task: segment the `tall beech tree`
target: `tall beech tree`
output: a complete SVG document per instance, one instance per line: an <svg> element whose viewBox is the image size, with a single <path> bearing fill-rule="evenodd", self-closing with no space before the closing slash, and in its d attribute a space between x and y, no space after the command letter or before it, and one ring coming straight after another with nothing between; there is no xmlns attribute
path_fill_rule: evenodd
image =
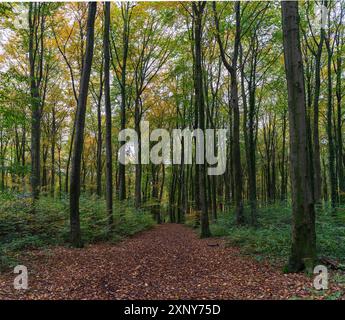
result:
<svg viewBox="0 0 345 320"><path fill-rule="evenodd" d="M343 101L342 84L343 86L342 77L343 57L342 48L344 45L344 30L339 28L335 38L336 56L335 68L336 76L336 88L337 110L337 130L336 134L337 148L337 161L339 184L339 202L343 204L345 197L345 165L343 147L343 121L344 123L343 114ZM341 14L339 23L340 27L344 22L345 9L341 7Z"/></svg>
<svg viewBox="0 0 345 320"><path fill-rule="evenodd" d="M203 81L202 58L202 51L201 47L202 39L202 21L205 8L207 2L193 2L192 6L193 12L194 38L194 47L195 65L194 76L195 86L195 105L198 112L198 128L204 132L205 128L205 103L203 91ZM206 189L206 168L205 163L197 164L197 169L199 173L197 184L199 184L199 197L201 208L201 238L209 237L211 234L209 227L209 222ZM204 152L204 150L199 150L199 152Z"/></svg>
<svg viewBox="0 0 345 320"><path fill-rule="evenodd" d="M31 107L31 175L30 179L33 199L38 199L40 191L40 173L41 169L40 165L41 139L41 120L47 84L49 68L44 68L44 54L45 50L44 46L46 10L46 4L42 3L30 3L29 6L28 20L29 28L29 65L30 85Z"/></svg>
<svg viewBox="0 0 345 320"><path fill-rule="evenodd" d="M91 80L91 87L90 87L94 100L97 105L97 139L96 162L96 194L100 197L102 194L102 169L103 165L102 156L103 138L102 129L102 102L104 82L103 68L104 62L104 57L102 57L99 73L99 89L97 93Z"/></svg>
<svg viewBox="0 0 345 320"><path fill-rule="evenodd" d="M87 28L85 53L80 84L76 117L75 126L75 135L72 158L70 186L70 220L71 242L73 246L82 248L83 244L81 236L79 212L80 185L81 175L81 162L84 140L85 117L89 83L93 56L94 44L94 27L97 4L96 2L89 2L88 7Z"/></svg>
<svg viewBox="0 0 345 320"><path fill-rule="evenodd" d="M110 2L104 2L104 37L103 41L104 59L104 88L105 102L106 124L106 201L109 223L110 226L112 226L113 220L113 175L112 164L113 166L112 157L112 140L111 136L112 126L112 120L110 96L110 46L109 42L110 24Z"/></svg>
<svg viewBox="0 0 345 320"><path fill-rule="evenodd" d="M336 205L337 199L337 183L335 163L336 157L335 153L333 125L333 98L332 67L332 63L334 47L331 43L331 30L329 27L325 41L327 52L327 127L328 149L328 161L329 177L329 181L331 197L331 204L333 211ZM330 25L331 18L330 14L331 10L328 10L328 25ZM330 8L330 4L326 1L326 5Z"/></svg>
<svg viewBox="0 0 345 320"><path fill-rule="evenodd" d="M288 94L289 123L290 143L290 162L292 197L292 246L288 266L288 270L294 272L299 271L304 268L308 268L313 267L316 257L315 215L312 189L311 164L309 160L307 143L306 103L304 82L303 64L300 41L298 1L284 1L281 3L282 15L284 57Z"/></svg>

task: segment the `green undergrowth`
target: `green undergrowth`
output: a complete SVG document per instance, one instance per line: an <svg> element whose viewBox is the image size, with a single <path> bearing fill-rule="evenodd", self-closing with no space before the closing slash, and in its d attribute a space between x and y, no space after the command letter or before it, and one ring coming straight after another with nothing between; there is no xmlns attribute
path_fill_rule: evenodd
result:
<svg viewBox="0 0 345 320"><path fill-rule="evenodd" d="M248 254L254 257L258 260L267 259L280 264L286 262L290 252L291 242L291 208L287 205L276 204L258 208L258 226L255 228L245 225L240 227L236 225L234 214L232 210L226 213L219 214L218 219L216 223L211 224L211 231L213 236L220 237L226 237L229 245L237 246L241 248L244 254ZM345 207L338 208L334 216L327 207L317 209L316 227L318 256L334 259L343 264L345 263ZM249 212L249 208L246 208L246 212Z"/></svg>
<svg viewBox="0 0 345 320"><path fill-rule="evenodd" d="M256 227L252 227L247 223L242 226L236 225L234 209L232 208L222 213L218 212L217 222L210 221L210 228L213 237L220 237L225 239L228 246L234 246L240 248L241 254L250 256L260 262L264 260L281 269L283 272L290 253L291 245L291 207L286 203L277 203L258 208L258 223ZM332 270L329 281L339 287L344 287L345 283L345 206L338 207L334 213L326 203L322 208L318 208L316 214L317 253L319 258L326 258L337 262L341 270ZM310 287L308 297L294 297L291 299L317 299L336 300L343 296L345 290L317 290ZM195 228L195 217L192 215L186 215L186 225ZM245 207L245 217L248 222L249 220L250 207Z"/></svg>
<svg viewBox="0 0 345 320"><path fill-rule="evenodd" d="M20 251L28 249L43 248L56 245L67 245L69 241L69 203L67 198L55 198L42 196L35 206L35 213L32 213L31 199L12 194L0 194L0 270L16 264L16 258ZM150 213L144 210L137 210L129 203L120 205L117 201L114 205L114 222L111 232L108 223L108 218L106 212L105 201L94 196L90 196L82 195L80 199L80 220L83 240L85 244L105 241L109 241L113 243L117 242L124 238L135 234L153 226L154 222Z"/></svg>

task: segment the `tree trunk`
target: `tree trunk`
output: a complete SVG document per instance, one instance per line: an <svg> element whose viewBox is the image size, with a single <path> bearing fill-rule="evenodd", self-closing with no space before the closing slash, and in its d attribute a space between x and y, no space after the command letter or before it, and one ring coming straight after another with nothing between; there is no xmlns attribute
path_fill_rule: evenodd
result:
<svg viewBox="0 0 345 320"><path fill-rule="evenodd" d="M123 17L123 53L121 75L121 111L120 115L121 119L121 130L124 130L126 125L126 81L127 59L128 54L129 34L129 18L128 13L129 7L129 3L125 3L127 4L120 4L124 6L122 7ZM126 200L126 190L125 169L125 165L119 162L119 200ZM122 141L120 143L120 148L126 142Z"/></svg>
<svg viewBox="0 0 345 320"><path fill-rule="evenodd" d="M55 190L55 155L56 135L56 115L55 104L53 104L52 111L52 128L51 147L51 173L50 190L51 196L53 196L54 198Z"/></svg>
<svg viewBox="0 0 345 320"><path fill-rule="evenodd" d="M101 109L103 90L103 61L102 63L100 73L100 84L98 100L97 107L97 144L96 165L96 194L100 197L102 194L102 141L102 118Z"/></svg>
<svg viewBox="0 0 345 320"><path fill-rule="evenodd" d="M287 184L285 162L286 155L285 157L286 149L286 121L286 111L284 111L283 120L283 126L282 145L282 150L281 169L281 193L280 200L282 201L286 201L287 197Z"/></svg>
<svg viewBox="0 0 345 320"><path fill-rule="evenodd" d="M29 61L30 83L31 109L31 175L30 180L31 184L32 196L34 200L39 198L40 188L40 146L41 124L41 107L38 84L38 80L35 73L35 63L37 42L40 41L36 38L37 32L37 27L34 22L41 18L37 15L36 8L37 4L30 3L29 10ZM42 38L43 34L41 34Z"/></svg>
<svg viewBox="0 0 345 320"><path fill-rule="evenodd" d="M202 19L205 6L207 2L201 2L197 3L193 2L194 33L194 37L195 43L194 42L195 58L195 102L197 109L198 107L199 115L198 128L204 132L205 128L205 105L203 91L203 87L202 80L203 82L202 69L202 51L201 47L202 35ZM206 192L206 168L205 163L195 165L198 171L199 177L199 188L201 211L201 238L209 237L211 234L209 227L209 222L207 201Z"/></svg>
<svg viewBox="0 0 345 320"><path fill-rule="evenodd" d="M71 242L74 247L83 247L81 236L79 210L80 184L81 162L82 153L83 149L85 120L86 108L88 91L90 75L93 56L94 34L94 26L97 3L91 1L88 5L87 32L86 47L79 92L76 120L75 137L73 149L70 185L70 220Z"/></svg>
<svg viewBox="0 0 345 320"><path fill-rule="evenodd" d="M320 152L319 133L319 105L320 87L321 83L320 79L321 67L321 58L322 50L324 39L324 30L325 29L321 28L321 34L320 41L315 59L315 87L314 91L313 112L314 116L313 123L313 138L314 150L313 159L314 181L314 199L316 203L320 202L321 198L321 188L322 184L321 173Z"/></svg>
<svg viewBox="0 0 345 320"><path fill-rule="evenodd" d="M331 202L332 210L334 210L336 206L337 190L337 179L335 169L335 154L333 132L333 127L332 123L333 119L333 112L332 89L332 57L333 53L330 42L330 35L328 35L326 39L327 55L327 79L328 83L327 90L327 125L328 147L328 159L329 177L330 181L329 182L331 194ZM328 18L330 24L330 15Z"/></svg>
<svg viewBox="0 0 345 320"><path fill-rule="evenodd" d="M339 199L342 204L345 198L345 179L343 161L343 146L342 127L343 123L342 122L342 85L341 81L342 65L342 58L340 53L338 53L337 62L337 80L336 85L337 107L337 151L338 149L337 155L338 155L337 159L338 165L339 187L339 195L340 193Z"/></svg>
<svg viewBox="0 0 345 320"><path fill-rule="evenodd" d="M286 74L288 93L289 122L290 142L290 162L292 193L292 248L287 271L296 272L306 268L312 268L314 264L316 257L315 215L311 182L310 170L310 166L308 154L306 120L306 111L304 81L303 64L300 44L299 27L298 1L282 1L282 18L285 70Z"/></svg>
<svg viewBox="0 0 345 320"><path fill-rule="evenodd" d="M73 120L73 125L72 130L71 141L69 149L68 157L66 167L65 186L65 190L66 194L68 193L69 189L69 180L70 166L72 155L73 148L75 135L76 121L76 115ZM78 101L77 104L78 106Z"/></svg>
<svg viewBox="0 0 345 320"><path fill-rule="evenodd" d="M138 138L138 145L137 152L138 162L135 166L135 206L137 209L140 208L141 204L141 179L142 175L141 154L141 140L140 119L139 99L137 96L135 104L135 130L137 134Z"/></svg>
<svg viewBox="0 0 345 320"><path fill-rule="evenodd" d="M112 145L111 136L112 124L111 113L110 90L110 77L109 73L110 67L110 53L109 40L110 18L110 2L104 2L105 9L104 24L104 40L103 44L104 52L104 86L105 102L106 124L106 201L108 217L109 226L112 227L113 223L113 184L112 161Z"/></svg>

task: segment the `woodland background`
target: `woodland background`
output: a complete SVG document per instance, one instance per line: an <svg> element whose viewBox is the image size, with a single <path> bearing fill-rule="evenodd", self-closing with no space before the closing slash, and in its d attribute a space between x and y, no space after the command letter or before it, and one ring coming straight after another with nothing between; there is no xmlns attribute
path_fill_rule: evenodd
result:
<svg viewBox="0 0 345 320"><path fill-rule="evenodd" d="M78 3L0 3L0 254L2 267L14 264L18 253L25 249L68 243L78 247L97 241L115 241L162 222L185 223L200 230L202 237L223 236L259 261L266 257L279 264L286 261L293 248L311 245L311 257L318 257L338 268L342 268L345 255L345 231L344 74L344 25L345 3L341 1L301 1L298 5L300 19L293 39L299 43L304 86L299 92L302 98L293 114L306 113L299 125L305 132L304 158L308 174L307 186L290 173L290 159L301 151L291 150L287 77L284 53L281 2L165 2ZM206 176L204 165L121 165L118 161L118 132L124 128L135 128L138 133L140 120L149 120L151 129L158 128L228 128L227 169L222 176ZM304 223L311 232L302 241L296 240L297 206L306 208L305 203L313 210L314 217ZM326 29L320 26L321 12L316 7L322 4L328 9L325 18ZM295 272L308 266L299 263L289 267ZM293 184L304 189L294 197ZM304 197L306 188L310 190L309 200ZM301 217L309 217L305 210Z"/></svg>

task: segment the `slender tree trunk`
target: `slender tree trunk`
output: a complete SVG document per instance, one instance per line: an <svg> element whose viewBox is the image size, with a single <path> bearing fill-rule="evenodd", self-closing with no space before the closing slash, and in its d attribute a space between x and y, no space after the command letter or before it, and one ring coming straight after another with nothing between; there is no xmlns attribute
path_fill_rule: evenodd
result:
<svg viewBox="0 0 345 320"><path fill-rule="evenodd" d="M245 145L247 162L248 174L248 187L249 199L251 214L251 223L254 227L257 223L256 183L256 160L255 129L255 96L256 86L255 82L256 76L256 59L252 58L251 65L250 76L248 84L249 102L249 111L247 105L247 100L245 90L244 80L245 78L243 61L243 54L241 49L240 51L240 64L242 65L241 70L241 87L242 91L243 111L243 129L245 140ZM255 48L251 46L252 54L255 55Z"/></svg>
<svg viewBox="0 0 345 320"><path fill-rule="evenodd" d="M105 9L104 24L104 40L103 44L104 54L104 86L105 102L106 124L106 199L108 218L109 226L112 227L113 223L113 184L112 161L112 145L111 136L112 124L111 113L110 90L110 53L109 40L110 18L110 2L104 2Z"/></svg>
<svg viewBox="0 0 345 320"><path fill-rule="evenodd" d="M29 10L29 61L30 83L31 107L31 176L30 178L32 194L34 200L39 198L40 188L40 145L41 123L41 107L38 84L38 80L35 74L35 60L36 56L35 51L35 46L37 46L37 42L35 29L38 27L33 24L40 18L37 14L36 9L37 4L30 3Z"/></svg>
<svg viewBox="0 0 345 320"><path fill-rule="evenodd" d="M102 194L102 141L102 116L101 109L103 90L103 61L102 63L100 73L100 84L98 100L97 107L97 144L96 165L96 194L100 197Z"/></svg>
<svg viewBox="0 0 345 320"><path fill-rule="evenodd" d="M256 200L257 202L256 187L256 150L254 129L255 123L255 103L256 105L255 96L255 77L256 69L254 66L253 74L253 78L250 83L249 90L249 162L248 166L249 184L249 198L251 209L251 223L254 227L257 223L257 205Z"/></svg>
<svg viewBox="0 0 345 320"><path fill-rule="evenodd" d="M327 175L326 171L327 171L324 158L322 158L323 174L323 197L325 202L329 201L328 200L328 190L327 179Z"/></svg>
<svg viewBox="0 0 345 320"><path fill-rule="evenodd" d="M4 191L5 189L5 172L6 174L5 167L5 158L7 146L7 142L4 141L4 131L2 127L1 126L0 133L0 157L1 175L1 190Z"/></svg>
<svg viewBox="0 0 345 320"><path fill-rule="evenodd" d="M322 50L324 39L324 30L325 29L321 28L321 34L320 41L315 59L315 84L313 106L314 115L313 120L313 140L314 148L313 159L314 181L314 198L316 203L320 202L321 198L321 188L322 184L321 173L320 152L319 133L319 101L321 81L320 82L321 75L320 77L321 71L321 58Z"/></svg>
<svg viewBox="0 0 345 320"><path fill-rule="evenodd" d="M165 179L165 166L163 162L162 167L162 178L161 185L159 193L159 202L161 203L163 196L164 189Z"/></svg>
<svg viewBox="0 0 345 320"><path fill-rule="evenodd" d="M140 119L139 99L137 96L135 104L135 130L137 134L138 138L138 146L137 150L138 154L138 162L135 166L135 206L136 208L140 208L141 204L141 179L142 175L141 154L141 140Z"/></svg>
<svg viewBox="0 0 345 320"><path fill-rule="evenodd" d="M159 192L158 183L159 171L159 167L157 167L153 164L151 164L152 184L152 197L153 203L151 209L151 211L153 215L154 220L159 224L161 223L160 207L159 200Z"/></svg>
<svg viewBox="0 0 345 320"><path fill-rule="evenodd" d="M24 122L22 130L22 147L21 160L21 164L23 168L25 168L26 162L25 156L26 154L26 126ZM23 171L22 176L22 183L23 189L25 192L26 186L26 176L25 171Z"/></svg>
<svg viewBox="0 0 345 320"><path fill-rule="evenodd" d="M282 151L281 170L281 195L280 197L281 201L285 201L287 198L287 189L286 170L285 166L286 150L286 121L286 111L284 111L283 120L283 127L282 146Z"/></svg>
<svg viewBox="0 0 345 320"><path fill-rule="evenodd" d="M129 3L125 3L127 4L122 4L123 16L123 56L122 60L121 81L121 111L120 115L121 119L121 130L124 130L126 125L126 82L127 60L128 55L129 35L129 17L128 13L129 7ZM125 169L125 165L119 162L119 200L126 200L126 188ZM122 141L120 143L120 148L126 142Z"/></svg>
<svg viewBox="0 0 345 320"><path fill-rule="evenodd" d="M44 191L45 191L45 187L47 186L47 167L48 149L48 145L44 144L43 143L42 150L42 158L43 162L42 169L42 177L41 186Z"/></svg>
<svg viewBox="0 0 345 320"><path fill-rule="evenodd" d="M175 199L176 181L176 172L175 167L176 166L172 165L172 175L170 187L169 196L169 219L171 223L174 223L176 221L175 216Z"/></svg>
<svg viewBox="0 0 345 320"><path fill-rule="evenodd" d="M73 149L75 135L76 121L76 115L75 118L73 120L73 124L71 138L71 144L70 142L68 157L66 167L65 186L65 190L66 194L68 193L69 189L69 180L70 166L72 157L72 153Z"/></svg>
<svg viewBox="0 0 345 320"><path fill-rule="evenodd" d="M91 1L88 5L87 32L86 43L86 47L82 73L79 91L78 104L76 118L76 127L75 136L72 159L70 190L70 218L71 238L71 242L74 247L82 247L83 245L81 236L79 212L80 183L81 165L81 160L83 148L84 138L85 117L89 83L93 56L94 34L94 26L97 3Z"/></svg>
<svg viewBox="0 0 345 320"><path fill-rule="evenodd" d="M54 198L55 190L55 156L56 136L56 115L55 104L53 104L52 111L52 128L51 147L51 172L50 191L51 194Z"/></svg>
<svg viewBox="0 0 345 320"><path fill-rule="evenodd" d="M337 158L338 166L339 188L340 197L339 198L340 202L344 202L345 196L345 180L343 160L343 139L342 128L343 124L342 119L342 81L341 77L342 69L342 58L339 52L338 54L337 61L337 81L336 85L337 107L337 138L338 160Z"/></svg>
<svg viewBox="0 0 345 320"><path fill-rule="evenodd" d="M328 35L326 39L327 55L327 79L328 83L327 90L327 125L328 147L328 160L329 176L330 182L329 180L331 195L331 204L333 211L336 207L337 191L337 181L335 169L335 154L333 132L333 124L332 126L333 118L333 111L332 88L332 50L330 42L330 35ZM330 22L330 15L329 17L329 24Z"/></svg>
<svg viewBox="0 0 345 320"><path fill-rule="evenodd" d="M234 170L235 194L236 214L237 224L244 224L243 202L242 187L242 169L241 162L240 139L240 115L238 99L238 88L236 71L237 67L237 59L239 47L240 35L240 3L236 1L235 5L236 15L236 34L234 50L234 56L232 62L231 87L231 98L233 110L233 152Z"/></svg>
<svg viewBox="0 0 345 320"><path fill-rule="evenodd" d="M62 191L62 172L61 155L61 149L62 139L60 134L60 136L59 143L57 147L58 149L58 166L59 184L59 196L61 199Z"/></svg>
<svg viewBox="0 0 345 320"><path fill-rule="evenodd" d="M292 248L288 266L288 270L292 272L300 271L304 268L312 268L314 264L316 257L315 215L311 182L310 163L308 163L308 154L306 120L306 110L304 82L303 63L300 44L299 26L298 1L282 1L282 16L284 56L288 93L289 122L290 142L290 162L292 193Z"/></svg>
<svg viewBox="0 0 345 320"><path fill-rule="evenodd" d="M194 45L195 55L195 102L197 107L199 111L199 117L198 126L204 133L205 127L205 105L203 91L203 86L202 82L203 78L202 73L202 51L201 47L202 37L202 19L205 6L207 2L201 2L197 3L193 2L194 30L194 37L195 41ZM206 168L204 163L202 164L197 164L197 169L199 173L199 189L200 193L201 215L201 238L209 237L211 234L209 227L208 208L207 204L206 189Z"/></svg>
<svg viewBox="0 0 345 320"><path fill-rule="evenodd" d="M195 183L191 185L192 189L192 193L194 198L194 202L196 215L195 216L194 227L197 228L200 224L200 214L201 206L200 201L199 178L199 171L197 166L192 164L192 168L194 168L194 179ZM192 55L193 69L193 79L197 78L196 77L195 72L196 74L196 67L194 41L195 36L194 33L194 26L195 22L194 19L192 24L193 26L191 46ZM195 101L194 104L194 125L193 123L194 130L198 128L199 117L199 113L198 106ZM194 81L194 89L196 92L196 81ZM191 108L193 108L193 100L191 97ZM196 158L194 153L193 156ZM192 172L192 177L193 175L193 170Z"/></svg>

